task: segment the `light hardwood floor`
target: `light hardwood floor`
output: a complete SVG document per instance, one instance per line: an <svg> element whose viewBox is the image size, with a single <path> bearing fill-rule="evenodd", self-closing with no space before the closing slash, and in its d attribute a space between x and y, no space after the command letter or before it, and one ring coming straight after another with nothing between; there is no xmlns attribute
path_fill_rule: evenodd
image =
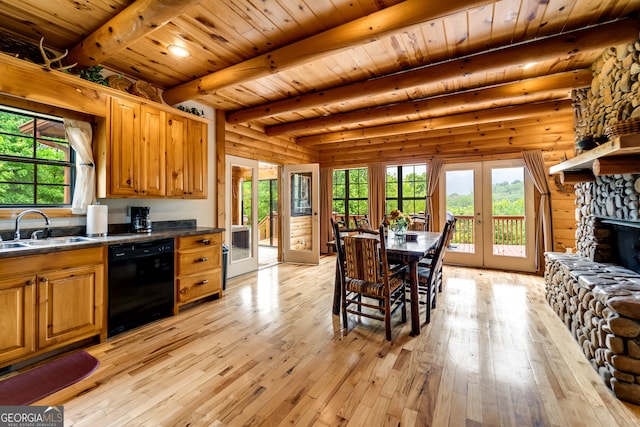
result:
<svg viewBox="0 0 640 427"><path fill-rule="evenodd" d="M331 315L334 257L323 257L319 266L281 265L229 280L224 298L189 308L176 316L116 337L88 350L100 360L100 367L85 383L95 382L95 387L64 402L66 426L238 426L247 425L390 426L639 426L640 408L617 400L585 359L575 341L546 303L543 279L537 276L445 266L445 285L432 318L419 337L409 337L410 321L393 329L394 342L386 343L381 323L357 324L352 317L350 334L342 337L339 317Z"/></svg>

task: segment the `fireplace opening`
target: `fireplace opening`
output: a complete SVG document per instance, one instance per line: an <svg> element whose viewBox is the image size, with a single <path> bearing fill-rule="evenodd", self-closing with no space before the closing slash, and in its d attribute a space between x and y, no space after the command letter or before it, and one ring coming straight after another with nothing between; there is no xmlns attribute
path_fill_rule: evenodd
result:
<svg viewBox="0 0 640 427"><path fill-rule="evenodd" d="M611 227L611 239L612 253L613 257L612 261L621 265L637 273L640 273L640 224L626 225L617 222L615 223L610 223Z"/></svg>

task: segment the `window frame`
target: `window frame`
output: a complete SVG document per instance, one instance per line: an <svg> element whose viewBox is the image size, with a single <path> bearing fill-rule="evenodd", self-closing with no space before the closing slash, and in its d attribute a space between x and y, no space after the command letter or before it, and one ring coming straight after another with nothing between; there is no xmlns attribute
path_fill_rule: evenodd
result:
<svg viewBox="0 0 640 427"><path fill-rule="evenodd" d="M419 164L390 165L386 167L385 176L385 214L389 214L392 209L399 209L407 214L426 214L426 210L427 206L426 202L428 194L428 183L429 165L425 163ZM413 168L413 173L415 174L415 167L425 167L425 181L424 179L425 192L424 196L405 196L403 190L403 183L410 181L404 181L403 168ZM396 175L397 179L396 186L396 196L389 196L389 170L396 169ZM411 201L415 209L416 201L424 202L425 210L414 212L407 211L404 206L406 201ZM394 202L396 206L391 206L390 202ZM414 180L414 184L422 181Z"/></svg>
<svg viewBox="0 0 640 427"><path fill-rule="evenodd" d="M41 209L50 208L58 212L71 208L74 192L76 174L75 161L75 152L67 138L45 137L39 136L37 130L39 121L46 121L60 123L64 128L64 118L57 116L36 112L22 108L18 108L7 105L0 105L0 112L26 117L34 121L33 131L30 135L12 132L5 129L0 129L0 134L21 138L30 141L32 153L32 157L18 156L0 152L0 161L20 163L33 165L33 181L19 183L8 181L1 182L1 184L22 184L33 185L33 198L31 203L0 203L0 209L7 211L16 209L35 208ZM42 141L52 141L56 142L63 141L67 144L69 155L68 160L47 159L37 157L38 144L42 144ZM38 182L37 166L60 166L67 169L68 179L66 184L50 184ZM37 203L38 197L38 188L43 186L62 187L69 199L62 203Z"/></svg>
<svg viewBox="0 0 640 427"><path fill-rule="evenodd" d="M335 216L346 215L349 221L347 221L347 226L349 226L349 222L353 216L358 216L357 217L369 214L369 177L369 172L367 167L362 168L354 168L334 169L332 172L332 212ZM341 172L345 174L344 185L344 198L336 197L336 173L341 173ZM352 185L366 186L366 197L352 197ZM359 205L364 203L366 206L365 212L360 212L359 208L357 213L351 213L350 210L351 206L356 203ZM365 177L365 182L360 181L353 183L351 178L350 178L353 171L358 172L361 179L363 173ZM337 212L335 208L335 201L342 201L344 204L344 213Z"/></svg>

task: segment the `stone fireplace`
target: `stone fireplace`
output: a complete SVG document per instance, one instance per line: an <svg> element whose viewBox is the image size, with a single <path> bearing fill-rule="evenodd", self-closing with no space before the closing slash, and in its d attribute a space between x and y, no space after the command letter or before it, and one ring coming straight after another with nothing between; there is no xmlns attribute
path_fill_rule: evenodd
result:
<svg viewBox="0 0 640 427"><path fill-rule="evenodd" d="M640 405L640 224L637 220L639 193L636 189L640 175L613 175L597 177L594 182L576 184L576 254L547 253L545 270L546 296L550 305L571 332L589 361L618 398Z"/></svg>
<svg viewBox="0 0 640 427"><path fill-rule="evenodd" d="M575 185L576 253L545 253L545 268L546 297L550 305L571 332L586 357L618 398L640 405L640 163L625 155L627 167L624 171L618 166L601 176L593 176L588 169L585 180ZM607 49L592 66L593 80L590 88L574 91L574 104L576 111L576 141L588 138L600 141L607 133L607 127L625 119L640 117L640 40L632 43Z"/></svg>

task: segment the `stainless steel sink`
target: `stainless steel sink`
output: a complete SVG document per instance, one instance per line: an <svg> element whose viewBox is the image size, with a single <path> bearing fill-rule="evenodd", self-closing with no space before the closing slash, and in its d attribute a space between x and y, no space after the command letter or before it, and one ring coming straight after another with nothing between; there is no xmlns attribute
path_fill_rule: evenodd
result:
<svg viewBox="0 0 640 427"><path fill-rule="evenodd" d="M5 249L12 249L23 248L28 247L28 245L22 242L0 242L0 250Z"/></svg>
<svg viewBox="0 0 640 427"><path fill-rule="evenodd" d="M50 238L39 240L25 240L24 243L30 246L49 246L65 244L92 242L97 241L91 238L80 236L64 236L62 237L58 237Z"/></svg>

